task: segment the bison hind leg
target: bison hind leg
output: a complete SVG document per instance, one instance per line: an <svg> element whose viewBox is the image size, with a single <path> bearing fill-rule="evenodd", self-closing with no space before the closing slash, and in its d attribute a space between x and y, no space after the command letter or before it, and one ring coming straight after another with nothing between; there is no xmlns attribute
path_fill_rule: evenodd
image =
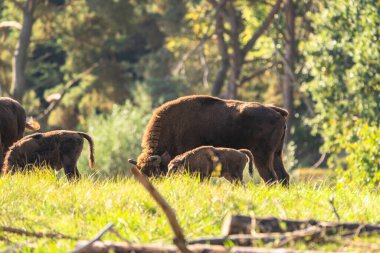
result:
<svg viewBox="0 0 380 253"><path fill-rule="evenodd" d="M268 184L271 184L277 181L277 176L275 172L273 167L274 157L274 152L270 152L269 154L254 154L254 162L257 169L261 178Z"/></svg>
<svg viewBox="0 0 380 253"><path fill-rule="evenodd" d="M64 166L64 171L66 176L69 181L77 180L81 178L81 176L76 166L72 167L74 166Z"/></svg>
<svg viewBox="0 0 380 253"><path fill-rule="evenodd" d="M279 182L284 186L288 186L289 182L289 174L287 173L283 164L282 157L281 153L277 153L276 151L274 158L274 168Z"/></svg>

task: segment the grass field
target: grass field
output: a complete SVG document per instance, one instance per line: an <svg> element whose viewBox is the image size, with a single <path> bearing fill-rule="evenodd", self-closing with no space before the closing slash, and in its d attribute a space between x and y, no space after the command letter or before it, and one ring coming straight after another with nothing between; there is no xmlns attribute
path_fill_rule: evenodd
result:
<svg viewBox="0 0 380 253"><path fill-rule="evenodd" d="M97 181L89 179L83 179L76 183L69 183L63 178L58 180L53 173L36 173L38 174L6 176L0 178L1 209L0 218L0 226L10 226L38 232L58 232L82 239L89 239L108 223L113 222L117 231L130 241L146 243L151 242L171 242L172 234L168 222L162 212L141 185L131 179L124 179L109 181ZM340 184L302 182L294 183L288 188L251 183L235 186L221 180L200 183L196 179L186 176L152 181L175 210L187 238L221 234L221 223L227 213L253 214L258 217L276 216L280 218L299 219L313 219L331 221L337 221L328 200L331 196L335 196L335 204L343 222L350 221L373 223L380 222L380 198L379 189L347 186ZM63 239L58 240L46 239L40 239L30 242L23 252L67 252L74 248L75 240ZM17 243L31 241L30 237L18 236L0 231L1 250ZM299 244L291 246L300 249L341 250L345 242L332 242L323 244ZM375 244L380 237L366 238L365 243ZM120 240L114 234L106 234L103 239Z"/></svg>

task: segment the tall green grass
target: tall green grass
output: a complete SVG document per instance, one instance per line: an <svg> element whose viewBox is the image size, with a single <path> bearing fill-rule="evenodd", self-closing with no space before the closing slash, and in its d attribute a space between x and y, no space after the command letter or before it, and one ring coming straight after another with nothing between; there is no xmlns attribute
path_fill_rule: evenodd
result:
<svg viewBox="0 0 380 253"><path fill-rule="evenodd" d="M0 178L0 225L24 228L30 231L47 232L55 231L83 239L90 238L109 222L113 222L119 233L133 242L170 242L173 236L165 216L152 199L139 184L132 179L127 178L101 181L89 178L85 178L75 183L68 183L64 177L57 179L53 173L42 172L25 175L4 176ZM196 179L185 175L152 181L175 210L188 238L209 235L221 235L221 222L227 213L253 214L258 217L272 216L295 219L311 219L337 221L328 200L331 196L335 196L335 204L342 221L350 221L374 223L380 221L380 200L379 189L362 186L355 188L351 186L307 183L296 183L287 188L276 186L269 187L263 184L232 185L224 180L215 180L201 183ZM30 245L34 248L33 252L66 252L74 248L75 240L64 240L40 239ZM31 238L13 235L0 231L0 236L7 238L13 243L27 241ZM114 234L106 234L104 239L119 240ZM0 250L6 248L7 244L0 240L1 245Z"/></svg>

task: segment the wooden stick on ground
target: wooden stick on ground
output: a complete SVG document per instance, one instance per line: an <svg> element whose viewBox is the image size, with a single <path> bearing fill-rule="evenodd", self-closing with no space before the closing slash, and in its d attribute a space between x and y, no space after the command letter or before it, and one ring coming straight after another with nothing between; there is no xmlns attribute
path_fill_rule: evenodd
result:
<svg viewBox="0 0 380 253"><path fill-rule="evenodd" d="M28 240L29 241L19 243L11 246L7 248L2 251L1 252L1 253L16 252L22 248L29 245L33 243L38 240L35 237L34 239Z"/></svg>
<svg viewBox="0 0 380 253"><path fill-rule="evenodd" d="M155 200L162 209L166 216L175 235L173 242L179 249L183 253L190 253L191 251L187 248L186 244L186 240L182 229L179 224L174 211L168 203L149 181L137 168L135 164L130 161L134 166L132 166L131 171L137 181L140 182Z"/></svg>
<svg viewBox="0 0 380 253"><path fill-rule="evenodd" d="M24 229L17 228L5 226L0 226L0 232L6 232L21 235L30 237L43 238L65 239L70 239L77 240L78 238L66 235L59 233L50 232L46 233L42 232L34 232L28 231Z"/></svg>
<svg viewBox="0 0 380 253"><path fill-rule="evenodd" d="M82 253L106 253L110 252L125 253L178 253L178 247L171 245L154 245L130 244L122 242L97 241L91 245L91 247L87 249L79 252ZM265 248L249 247L236 247L228 248L224 246L218 245L206 245L199 244L195 245L188 245L189 249L194 253L258 253L295 253L306 252L293 249L280 248L276 249ZM307 253L326 253L326 251L314 251L308 250ZM86 241L80 241L76 244L79 245L86 244Z"/></svg>
<svg viewBox="0 0 380 253"><path fill-rule="evenodd" d="M89 241L88 240L85 244L81 245L73 251L69 253L77 253L85 251L90 247L91 247L91 245L97 241L99 241L101 238L105 233L113 228L113 223L109 223L100 231L94 237L94 238Z"/></svg>

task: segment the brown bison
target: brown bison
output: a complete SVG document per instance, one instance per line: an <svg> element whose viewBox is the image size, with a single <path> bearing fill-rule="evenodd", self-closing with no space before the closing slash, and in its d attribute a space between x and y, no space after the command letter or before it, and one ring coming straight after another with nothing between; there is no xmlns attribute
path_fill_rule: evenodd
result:
<svg viewBox="0 0 380 253"><path fill-rule="evenodd" d="M137 163L143 173L149 176L155 176L167 172L167 166L171 158L190 150L205 145L211 145L217 147L225 147L237 149L249 149L254 157L254 162L262 178L269 183L278 180L284 185L288 184L289 176L284 167L282 159L282 152L288 112L282 108L253 102L245 102L233 100L225 100L209 96L199 96L195 95L183 97L167 102L155 110L145 131L142 143L143 152L139 155Z"/></svg>
<svg viewBox="0 0 380 253"><path fill-rule="evenodd" d="M6 97L0 97L0 168L2 165L3 159L10 146L15 142L23 137L24 132L25 128L32 130L39 130L39 124L34 121L26 121L26 115L25 111L19 102L10 98Z"/></svg>
<svg viewBox="0 0 380 253"><path fill-rule="evenodd" d="M251 152L246 149L242 149L238 150L229 148L216 148L212 146L201 146L177 156L172 160L170 162L168 166L168 174L170 175L177 172L188 171L193 174L199 174L202 181L205 178L210 178L213 174L217 176L220 175L232 182L238 181L242 181L243 177L243 171L248 161L249 163L249 171L252 177L253 175L253 157Z"/></svg>
<svg viewBox="0 0 380 253"><path fill-rule="evenodd" d="M94 145L91 137L85 133L74 131L58 130L49 132L32 134L23 138L14 144L7 153L4 161L4 165L2 170L3 174L10 172L14 172L17 170L23 171L32 165L45 165L50 166L56 170L60 170L63 166L66 177L70 180L73 179L80 178L80 174L77 168L77 161L83 149L83 137L89 142L89 158L90 168L93 169L94 165Z"/></svg>

